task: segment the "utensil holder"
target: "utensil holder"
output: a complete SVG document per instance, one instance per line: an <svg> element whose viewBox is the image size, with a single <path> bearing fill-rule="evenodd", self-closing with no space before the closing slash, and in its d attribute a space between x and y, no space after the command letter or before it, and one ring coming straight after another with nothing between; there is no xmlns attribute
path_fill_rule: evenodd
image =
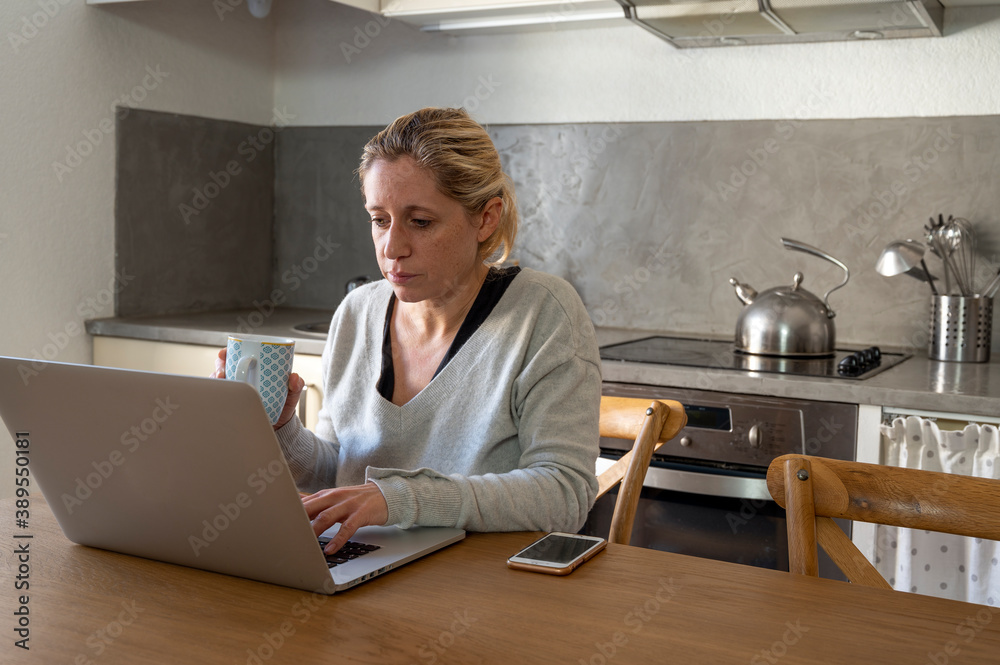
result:
<svg viewBox="0 0 1000 665"><path fill-rule="evenodd" d="M940 295L932 297L930 330L929 359L934 360L961 362L988 362L990 355L993 311L993 298L981 296L956 296Z"/></svg>

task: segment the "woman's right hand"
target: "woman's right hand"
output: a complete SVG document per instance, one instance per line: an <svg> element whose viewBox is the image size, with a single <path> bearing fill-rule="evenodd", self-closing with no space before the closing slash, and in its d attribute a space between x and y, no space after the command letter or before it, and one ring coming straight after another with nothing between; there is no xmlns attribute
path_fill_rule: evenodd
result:
<svg viewBox="0 0 1000 665"><path fill-rule="evenodd" d="M290 421L295 414L301 394L305 388L304 380L297 373L292 373L289 378L288 392L284 406L277 422L274 426L275 430L279 429ZM215 371L210 378L226 379L225 369L226 365L227 350L223 348L219 352L215 361Z"/></svg>
<svg viewBox="0 0 1000 665"><path fill-rule="evenodd" d="M221 348L215 361L215 372L209 376L212 378L226 379L225 370L227 354L227 348Z"/></svg>

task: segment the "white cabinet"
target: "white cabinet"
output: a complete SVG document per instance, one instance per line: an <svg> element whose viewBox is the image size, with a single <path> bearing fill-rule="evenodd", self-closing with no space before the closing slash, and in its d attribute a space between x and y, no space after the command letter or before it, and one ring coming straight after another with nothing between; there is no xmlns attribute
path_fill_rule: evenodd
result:
<svg viewBox="0 0 1000 665"><path fill-rule="evenodd" d="M887 449L888 441L881 433L880 424L895 417L916 416L935 420L942 430L960 430L970 423L981 423L1000 424L1000 418L929 411L919 411L902 408L861 405L859 409L858 438L856 454L856 461L877 464L889 464ZM852 533L852 541L873 563L876 555L876 539L877 525L855 521Z"/></svg>
<svg viewBox="0 0 1000 665"><path fill-rule="evenodd" d="M855 455L856 461L867 463L882 464L882 439L879 427L882 419L882 408L878 406L864 405L859 405L858 417L857 440ZM870 561L874 561L875 553L876 524L854 521L852 527L851 537L854 544Z"/></svg>
<svg viewBox="0 0 1000 665"><path fill-rule="evenodd" d="M94 340L94 365L206 377L213 373L219 347L97 336ZM299 374L307 385L300 402L299 416L308 428L314 429L322 399L321 384L321 360L319 356L296 353L293 363L293 371Z"/></svg>
<svg viewBox="0 0 1000 665"><path fill-rule="evenodd" d="M333 0L339 4L348 5L377 15L370 24L355 26L359 39L374 38L391 19L412 24L426 31L460 31L473 30L491 32L525 28L548 29L567 27L587 27L629 24L624 8L615 0ZM215 0L221 3L215 11L227 12L242 8L243 0ZM87 0L88 4L103 4L139 1L135 0Z"/></svg>
<svg viewBox="0 0 1000 665"><path fill-rule="evenodd" d="M865 551L879 571L896 589L981 604L995 604L1000 594L1000 580L994 563L1000 551L1000 544L986 539L970 538L934 532L877 525L870 550ZM886 435L880 439L881 462L888 465L996 479L1000 442L995 425L1000 421L997 417L925 411L887 407L883 409ZM917 506L922 509L931 509L921 505L921 496L916 496Z"/></svg>

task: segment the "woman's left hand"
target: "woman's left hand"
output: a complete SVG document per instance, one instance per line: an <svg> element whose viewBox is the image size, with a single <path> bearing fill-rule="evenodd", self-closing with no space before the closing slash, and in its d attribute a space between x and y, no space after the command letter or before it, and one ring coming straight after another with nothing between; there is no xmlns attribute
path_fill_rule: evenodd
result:
<svg viewBox="0 0 1000 665"><path fill-rule="evenodd" d="M388 517L388 506L379 488L372 481L362 485L328 489L319 491L303 498L303 503L317 536L338 522L342 525L340 530L325 548L327 555L338 551L360 527L371 525L384 525Z"/></svg>

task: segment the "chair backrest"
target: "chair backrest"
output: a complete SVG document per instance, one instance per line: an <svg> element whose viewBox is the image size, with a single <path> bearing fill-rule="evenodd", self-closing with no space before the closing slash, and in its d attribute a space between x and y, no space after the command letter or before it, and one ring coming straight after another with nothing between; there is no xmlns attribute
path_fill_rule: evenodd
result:
<svg viewBox="0 0 1000 665"><path fill-rule="evenodd" d="M629 543L643 481L653 452L673 437L686 425L687 417L682 405L677 401L601 396L600 433L602 437L625 439L634 441L632 449L598 476L599 485L598 498L620 483L620 488L614 511L608 540L612 543Z"/></svg>
<svg viewBox="0 0 1000 665"><path fill-rule="evenodd" d="M767 472L767 486L774 500L786 510L790 571L813 576L818 575L817 542L852 582L885 588L890 586L831 518L839 518L990 539L1000 541L1000 480L989 479L800 455L784 455L772 461Z"/></svg>

